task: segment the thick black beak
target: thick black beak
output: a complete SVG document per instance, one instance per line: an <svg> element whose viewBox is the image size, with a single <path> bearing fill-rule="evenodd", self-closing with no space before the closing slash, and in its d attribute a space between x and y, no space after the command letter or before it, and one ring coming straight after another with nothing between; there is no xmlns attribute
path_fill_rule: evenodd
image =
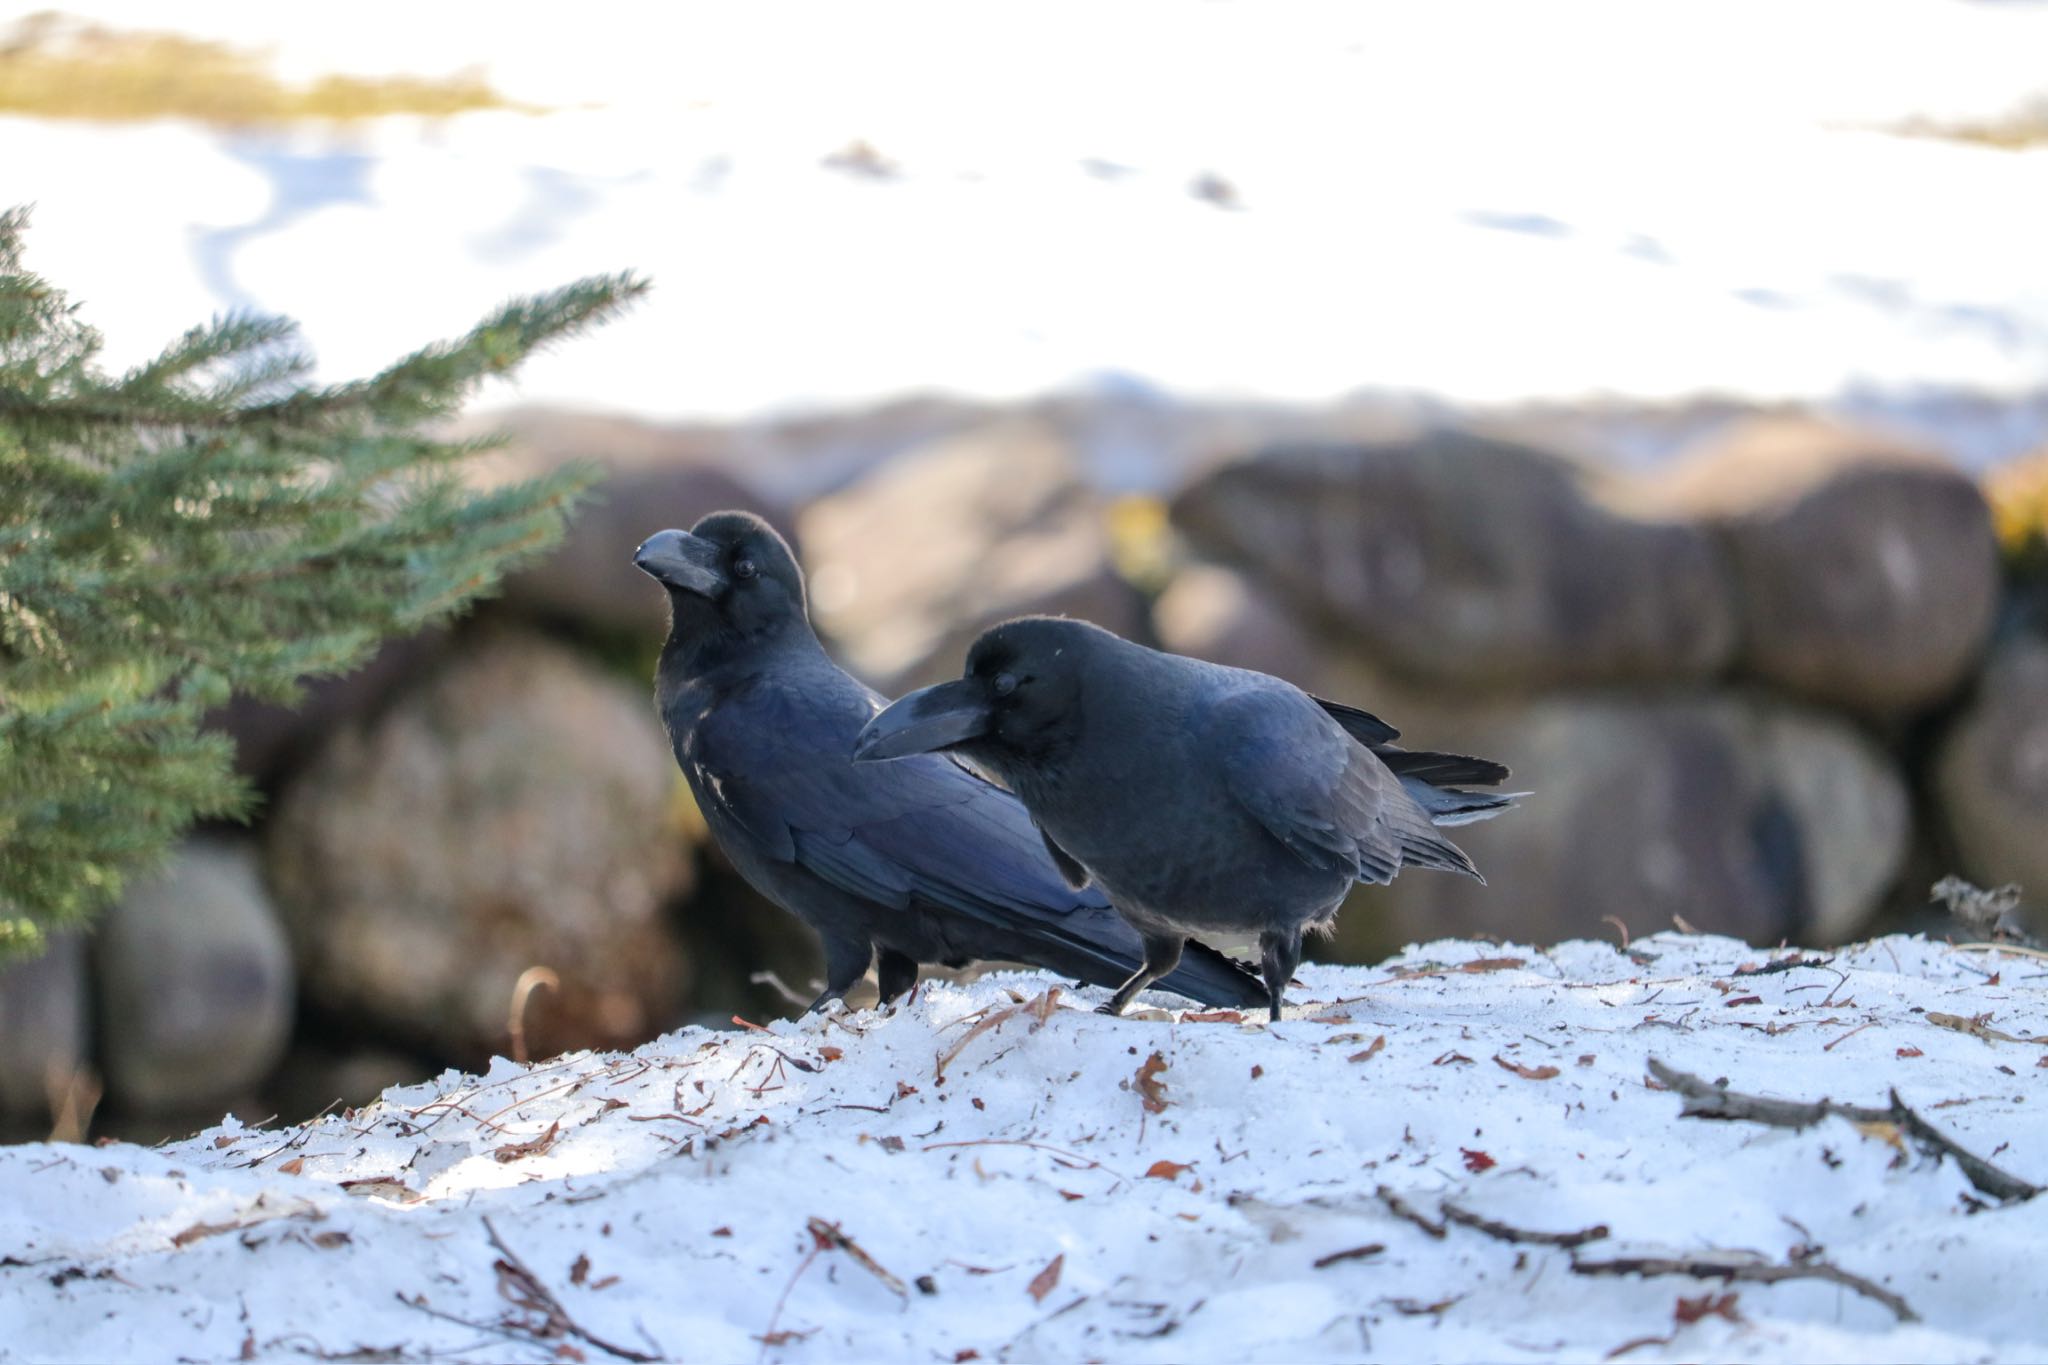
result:
<svg viewBox="0 0 2048 1365"><path fill-rule="evenodd" d="M883 710L866 725L855 741L853 756L856 761L888 759L941 750L987 733L991 718L977 681L960 679L911 692Z"/></svg>
<svg viewBox="0 0 2048 1365"><path fill-rule="evenodd" d="M726 589L727 581L718 564L719 550L713 543L679 530L670 529L659 532L647 540L635 551L634 565L666 586L710 598Z"/></svg>

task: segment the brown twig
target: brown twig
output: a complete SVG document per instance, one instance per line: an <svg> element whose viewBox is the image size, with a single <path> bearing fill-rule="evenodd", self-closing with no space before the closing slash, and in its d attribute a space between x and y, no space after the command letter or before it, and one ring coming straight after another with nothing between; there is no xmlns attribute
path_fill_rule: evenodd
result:
<svg viewBox="0 0 2048 1365"><path fill-rule="evenodd" d="M1446 1202L1440 1205L1441 1215L1446 1222L1458 1224L1506 1242L1574 1248L1590 1242L1605 1239L1610 1235L1607 1225L1601 1224L1570 1232L1554 1232L1520 1228L1483 1217Z"/></svg>
<svg viewBox="0 0 2048 1365"><path fill-rule="evenodd" d="M1729 1090L1674 1068L1653 1057L1646 1064L1654 1077L1683 1098L1682 1116L1747 1121L1802 1130L1834 1115L1859 1123L1888 1122L1896 1124L1932 1154L1951 1156L1976 1189L2000 1200L2026 1200L2041 1192L2042 1187L2010 1174L1959 1145L1912 1109L1892 1089L1888 1108L1842 1104L1825 1098L1812 1102L1776 1099Z"/></svg>
<svg viewBox="0 0 2048 1365"><path fill-rule="evenodd" d="M500 1277L500 1292L515 1305L541 1314L546 1321L533 1335L540 1337L564 1335L573 1336L617 1358L637 1362L657 1362L661 1357L614 1344L590 1332L572 1319L555 1296L498 1235L488 1216L481 1218L491 1246L501 1254L494 1266Z"/></svg>
<svg viewBox="0 0 2048 1365"><path fill-rule="evenodd" d="M1705 1252L1683 1257L1632 1256L1600 1261L1583 1261L1573 1257L1570 1267L1573 1273L1590 1276L1613 1275L1667 1276L1680 1275L1731 1282L1768 1284L1801 1279L1817 1279L1841 1285L1873 1299L1890 1309L1899 1321L1909 1323L1921 1320L1901 1296L1863 1277L1826 1262L1811 1260L1780 1264L1740 1259L1728 1252Z"/></svg>
<svg viewBox="0 0 2048 1365"><path fill-rule="evenodd" d="M534 965L524 970L516 980L510 999L507 1024L512 1060L523 1065L529 1062L525 1021L526 1007L533 992L542 986L559 993L560 977L551 969L542 965Z"/></svg>
<svg viewBox="0 0 2048 1365"><path fill-rule="evenodd" d="M1398 1193L1386 1185L1380 1185L1377 1190L1377 1196L1393 1214L1413 1224L1433 1239L1440 1240L1446 1236L1446 1226L1440 1222L1432 1222L1412 1206Z"/></svg>

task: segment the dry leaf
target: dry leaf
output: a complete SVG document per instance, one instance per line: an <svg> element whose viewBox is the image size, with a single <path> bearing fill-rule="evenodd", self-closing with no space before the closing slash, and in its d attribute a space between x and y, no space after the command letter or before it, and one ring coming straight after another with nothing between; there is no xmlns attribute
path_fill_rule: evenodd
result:
<svg viewBox="0 0 2048 1365"><path fill-rule="evenodd" d="M1063 1253L1054 1257L1027 1285L1027 1291L1033 1298L1035 1302L1042 1303L1046 1297L1058 1284L1063 1267L1064 1257Z"/></svg>
<svg viewBox="0 0 2048 1365"><path fill-rule="evenodd" d="M1531 1066L1522 1065L1508 1060L1496 1053L1492 1059L1501 1067L1512 1072L1525 1079L1538 1081L1552 1079L1560 1074L1559 1068L1551 1065Z"/></svg>
<svg viewBox="0 0 2048 1365"><path fill-rule="evenodd" d="M219 1135L214 1140L214 1148L223 1149L232 1145L240 1140L240 1135Z"/></svg>
<svg viewBox="0 0 2048 1365"><path fill-rule="evenodd" d="M1230 1009L1218 1009L1207 1011L1185 1013L1181 1017L1181 1023L1243 1023L1244 1016L1242 1012Z"/></svg>
<svg viewBox="0 0 2048 1365"><path fill-rule="evenodd" d="M2020 1043L2045 1041L2037 1039L2024 1039L1987 1026L1993 1015L1990 1011L1967 1018L1955 1015L1930 1011L1924 1016L1928 1022L1937 1026L1968 1034L1988 1043L1994 1041Z"/></svg>
<svg viewBox="0 0 2048 1365"><path fill-rule="evenodd" d="M325 1231L313 1235L311 1240L318 1248L331 1250L350 1243L352 1239L349 1233L341 1231Z"/></svg>
<svg viewBox="0 0 2048 1365"><path fill-rule="evenodd" d="M1187 1163L1179 1163L1163 1159L1154 1162L1143 1174L1147 1178L1164 1179L1170 1181L1175 1180L1182 1173L1193 1168Z"/></svg>
<svg viewBox="0 0 2048 1365"><path fill-rule="evenodd" d="M1353 1063L1365 1062L1383 1050L1386 1042L1385 1036L1382 1034L1375 1037L1373 1041L1364 1049L1348 1056L1347 1061Z"/></svg>
<svg viewBox="0 0 2048 1365"><path fill-rule="evenodd" d="M1149 1113L1162 1113L1168 1106L1164 1084L1157 1078L1168 1066L1160 1053L1155 1050L1137 1070L1133 1083L1140 1094L1143 1107Z"/></svg>
<svg viewBox="0 0 2048 1365"><path fill-rule="evenodd" d="M1449 1051L1441 1055L1432 1061L1431 1066L1442 1066L1452 1064L1472 1064L1473 1059L1455 1051Z"/></svg>
<svg viewBox="0 0 2048 1365"><path fill-rule="evenodd" d="M1896 1049L1895 1056L1902 1059L1924 1057L1923 1051L1917 1047L1903 1046ZM2044 1062L2048 1062L2048 1058L2044 1058Z"/></svg>
<svg viewBox="0 0 2048 1365"><path fill-rule="evenodd" d="M221 1223L196 1223L173 1236L172 1241L173 1245L181 1248L208 1237L239 1229L248 1225L233 1221Z"/></svg>
<svg viewBox="0 0 2048 1365"><path fill-rule="evenodd" d="M380 1197L405 1202L415 1202L421 1197L396 1177L367 1177L340 1182L340 1188L350 1195L369 1197Z"/></svg>
<svg viewBox="0 0 2048 1365"><path fill-rule="evenodd" d="M1903 1154L1905 1150L1903 1136L1897 1123L1882 1120L1856 1122L1854 1127L1865 1136L1879 1140Z"/></svg>
<svg viewBox="0 0 2048 1365"><path fill-rule="evenodd" d="M1483 973L1520 968L1526 964L1526 959L1513 957L1479 959L1460 965L1457 970L1464 973Z"/></svg>
<svg viewBox="0 0 2048 1365"><path fill-rule="evenodd" d="M1471 1173L1480 1173L1492 1168L1499 1164L1486 1151L1460 1148L1463 1164Z"/></svg>
<svg viewBox="0 0 2048 1365"><path fill-rule="evenodd" d="M298 1175L303 1171L304 1157L295 1157L283 1163L277 1168L280 1173L291 1175Z"/></svg>
<svg viewBox="0 0 2048 1365"><path fill-rule="evenodd" d="M1736 1309L1738 1295L1732 1292L1717 1295L1710 1293L1691 1299L1679 1297L1674 1309L1674 1320L1682 1325L1696 1323L1709 1316L1717 1316L1735 1324L1743 1321Z"/></svg>
<svg viewBox="0 0 2048 1365"><path fill-rule="evenodd" d="M545 1133L529 1141L506 1144L493 1149L493 1157L501 1163L547 1153L555 1143L559 1134L559 1121L551 1123Z"/></svg>
<svg viewBox="0 0 2048 1365"><path fill-rule="evenodd" d="M1724 1007L1734 1007L1759 1004L1763 1003L1762 997L1755 995L1738 996L1724 1001Z"/></svg>
<svg viewBox="0 0 2048 1365"><path fill-rule="evenodd" d="M590 1262L587 1254L579 1254L570 1268L569 1278L572 1285L582 1286L587 1282L590 1268Z"/></svg>
<svg viewBox="0 0 2048 1365"><path fill-rule="evenodd" d="M830 1062L842 1059L844 1055L843 1050L834 1046L825 1046L820 1048L820 1054L824 1061Z"/></svg>

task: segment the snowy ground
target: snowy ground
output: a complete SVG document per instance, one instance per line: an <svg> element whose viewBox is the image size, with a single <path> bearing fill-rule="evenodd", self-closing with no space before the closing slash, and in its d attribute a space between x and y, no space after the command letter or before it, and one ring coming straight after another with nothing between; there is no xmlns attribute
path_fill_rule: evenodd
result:
<svg viewBox="0 0 2048 1365"><path fill-rule="evenodd" d="M160 1149L26 1146L0 1152L0 1361L339 1358L910 1360L1578 1359L1671 1359L2038 1360L2048 1354L2048 1198L2002 1203L1890 1124L1830 1117L1805 1130L1693 1118L1645 1073L1652 1059L1740 1091L1886 1107L1888 1087L1950 1139L2022 1180L2048 1181L2045 964L1900 937L1842 950L1828 962L1752 973L1775 958L1730 940L1663 935L1622 952L1583 941L1547 951L1442 941L1377 968L1308 968L1287 1021L1102 1018L1037 975L928 987L896 1014L668 1036L627 1055L576 1055L393 1091L368 1109L277 1132L224 1127ZM1861 1277L1768 1283L1594 1273L1596 1265L1642 1256Z"/></svg>
<svg viewBox="0 0 2048 1365"><path fill-rule="evenodd" d="M633 317L532 366L517 397L662 416L739 415L927 390L1010 398L1109 376L1159 392L1317 402L1366 389L1463 403L1697 396L1818 400L1932 436L1974 463L2022 450L2048 433L2048 291L2037 263L2048 229L2048 148L2013 152L1884 132L1911 118L1994 119L2048 93L2048 5L1930 0L1446 2L1423 6L1204 4L669 7L591 0L574 8L464 0L286 7L263 0L72 0L67 11L274 50L282 75L480 68L510 97L553 109L287 134L0 119L0 199L37 202L33 263L85 300L118 362L135 361L215 309L251 305L301 318L329 376L352 377L415 344L462 329L503 296L630 265L654 276L659 292Z"/></svg>

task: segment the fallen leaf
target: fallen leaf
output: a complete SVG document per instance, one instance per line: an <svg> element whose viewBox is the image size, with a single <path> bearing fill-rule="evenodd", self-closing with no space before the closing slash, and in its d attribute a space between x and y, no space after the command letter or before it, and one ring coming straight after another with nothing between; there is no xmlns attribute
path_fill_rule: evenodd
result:
<svg viewBox="0 0 2048 1365"><path fill-rule="evenodd" d="M1262 1065L1254 1064L1250 1069L1250 1079L1258 1079L1264 1074ZM2043 1058L2043 1064L2048 1066L2048 1058Z"/></svg>
<svg viewBox="0 0 2048 1365"><path fill-rule="evenodd" d="M981 1359L979 1351L973 1348L964 1348L957 1351L952 1359L955 1365L963 1365L967 1362Z"/></svg>
<svg viewBox="0 0 2048 1365"><path fill-rule="evenodd" d="M1746 995L1729 999L1723 1002L1725 1007L1736 1007L1763 1003L1762 997L1755 995Z"/></svg>
<svg viewBox="0 0 2048 1365"><path fill-rule="evenodd" d="M1140 1066L1134 1076L1134 1085L1140 1094L1143 1107L1149 1113L1161 1113L1169 1106L1164 1085L1158 1078L1168 1065L1159 1052L1155 1051Z"/></svg>
<svg viewBox="0 0 2048 1365"><path fill-rule="evenodd" d="M1349 1056L1346 1061L1353 1063L1360 1063L1368 1060L1383 1050L1386 1042L1385 1036L1382 1034L1375 1037L1373 1041L1364 1049Z"/></svg>
<svg viewBox="0 0 2048 1365"><path fill-rule="evenodd" d="M1442 1066L1452 1064L1471 1064L1474 1059L1454 1051L1450 1051L1441 1055L1432 1061L1431 1066Z"/></svg>
<svg viewBox="0 0 2048 1365"><path fill-rule="evenodd" d="M277 1168L281 1174L298 1175L303 1171L304 1157L295 1157L283 1163Z"/></svg>
<svg viewBox="0 0 2048 1365"><path fill-rule="evenodd" d="M1191 1164L1174 1162L1162 1159L1154 1162L1143 1174L1147 1178L1164 1179L1170 1181L1175 1180L1182 1173L1191 1169Z"/></svg>
<svg viewBox="0 0 2048 1365"><path fill-rule="evenodd" d="M1885 1120L1857 1121L1854 1126L1865 1136L1879 1140L1903 1154L1905 1150L1904 1140L1899 1126L1895 1123Z"/></svg>
<svg viewBox="0 0 2048 1365"><path fill-rule="evenodd" d="M237 1222L211 1223L200 1222L194 1224L173 1236L172 1240L173 1246L181 1248L208 1237L239 1229L247 1225Z"/></svg>
<svg viewBox="0 0 2048 1365"><path fill-rule="evenodd" d="M588 1287L593 1291L601 1291L609 1288L620 1282L620 1275L612 1274L592 1282Z"/></svg>
<svg viewBox="0 0 2048 1365"><path fill-rule="evenodd" d="M1917 1047L1903 1046L1896 1049L1895 1056L1902 1059L1924 1057L1923 1051ZM2043 1057L2044 1064L2048 1064L2048 1057Z"/></svg>
<svg viewBox="0 0 2048 1365"><path fill-rule="evenodd" d="M1063 1253L1054 1257L1027 1285L1027 1291L1035 1302L1042 1303L1047 1296L1058 1284L1063 1267L1064 1258Z"/></svg>
<svg viewBox="0 0 2048 1365"><path fill-rule="evenodd" d="M1525 1079L1538 1081L1552 1079L1560 1074L1559 1068L1550 1065L1532 1066L1522 1065L1508 1060L1496 1053L1492 1059L1501 1067L1512 1072Z"/></svg>
<svg viewBox="0 0 2048 1365"><path fill-rule="evenodd" d="M337 1230L317 1233L310 1238L314 1245L322 1249L334 1249L351 1243L352 1239L349 1233Z"/></svg>
<svg viewBox="0 0 2048 1365"><path fill-rule="evenodd" d="M1483 1150L1460 1148L1464 1164L1471 1173L1480 1173L1492 1168L1499 1163Z"/></svg>
<svg viewBox="0 0 2048 1365"><path fill-rule="evenodd" d="M223 1149L234 1144L240 1140L240 1135L219 1135L214 1140L214 1148Z"/></svg>
<svg viewBox="0 0 2048 1365"><path fill-rule="evenodd" d="M1586 1067L1593 1065L1597 1059L1597 1054L1582 1054L1577 1059L1577 1066Z"/></svg>
<svg viewBox="0 0 2048 1365"><path fill-rule="evenodd" d="M506 1144L493 1149L493 1155L496 1160L503 1163L543 1154L550 1150L559 1137L559 1121L555 1121L542 1135L527 1141Z"/></svg>
<svg viewBox="0 0 2048 1365"><path fill-rule="evenodd" d="M1483 973L1520 968L1526 964L1526 959L1515 957L1477 959L1459 966L1457 970L1464 973Z"/></svg>
<svg viewBox="0 0 2048 1365"><path fill-rule="evenodd" d="M1924 1016L1928 1022L1937 1026L1968 1034L1986 1042L2041 1043L2042 1039L2025 1039L1987 1026L1994 1014L1987 1012L1967 1018L1955 1015L1930 1011Z"/></svg>
<svg viewBox="0 0 2048 1365"><path fill-rule="evenodd" d="M1062 1198L1070 1202L1083 1199L1085 1196L1081 1193L1060 1189L1058 1192Z"/></svg>
<svg viewBox="0 0 2048 1365"><path fill-rule="evenodd" d="M716 1237L731 1237L733 1234L730 1225L721 1225L711 1231L710 1235Z"/></svg>
<svg viewBox="0 0 2048 1365"><path fill-rule="evenodd" d="M579 1254L570 1267L569 1278L572 1285L580 1286L585 1284L588 1278L590 1267L590 1262L587 1254Z"/></svg>
<svg viewBox="0 0 2048 1365"><path fill-rule="evenodd" d="M569 1343L559 1343L554 1349L553 1354L556 1359L572 1362L587 1362L587 1355L579 1348Z"/></svg>
<svg viewBox="0 0 2048 1365"><path fill-rule="evenodd" d="M844 1055L843 1049L833 1046L825 1046L820 1048L820 1055L825 1061L830 1062L842 1059Z"/></svg>
<svg viewBox="0 0 2048 1365"><path fill-rule="evenodd" d="M380 1197L405 1202L416 1202L421 1196L409 1188L398 1177L368 1177L341 1181L339 1187L350 1195L365 1197Z"/></svg>
<svg viewBox="0 0 2048 1365"><path fill-rule="evenodd" d="M1240 1011L1228 1009L1184 1013L1181 1017L1182 1023L1241 1023L1245 1017Z"/></svg>
<svg viewBox="0 0 2048 1365"><path fill-rule="evenodd" d="M1743 1321L1736 1309L1738 1295L1732 1292L1717 1295L1710 1293L1691 1299L1680 1297L1674 1308L1674 1320L1682 1325L1696 1323L1709 1316L1717 1316L1735 1324Z"/></svg>

